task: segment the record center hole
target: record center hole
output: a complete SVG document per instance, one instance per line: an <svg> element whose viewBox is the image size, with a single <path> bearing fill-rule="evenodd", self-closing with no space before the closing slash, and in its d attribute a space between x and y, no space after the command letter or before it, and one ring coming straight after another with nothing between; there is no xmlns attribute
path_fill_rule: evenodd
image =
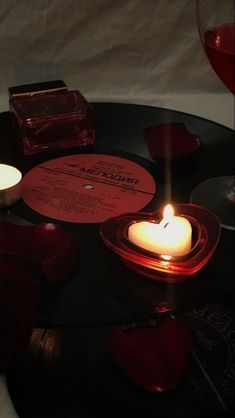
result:
<svg viewBox="0 0 235 418"><path fill-rule="evenodd" d="M84 187L84 189L89 190L94 188L94 185L90 184L86 184L82 187Z"/></svg>

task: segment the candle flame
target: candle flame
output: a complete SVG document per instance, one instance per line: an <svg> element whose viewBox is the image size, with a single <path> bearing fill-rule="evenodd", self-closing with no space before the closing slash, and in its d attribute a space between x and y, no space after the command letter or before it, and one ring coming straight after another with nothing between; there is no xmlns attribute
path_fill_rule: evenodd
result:
<svg viewBox="0 0 235 418"><path fill-rule="evenodd" d="M174 210L172 205L168 204L167 204L164 209L163 214L163 218L164 222L169 222L171 220L174 215Z"/></svg>

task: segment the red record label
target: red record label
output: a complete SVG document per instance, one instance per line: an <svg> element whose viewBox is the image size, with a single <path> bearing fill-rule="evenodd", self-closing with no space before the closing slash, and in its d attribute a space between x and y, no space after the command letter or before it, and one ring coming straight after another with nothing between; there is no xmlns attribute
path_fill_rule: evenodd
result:
<svg viewBox="0 0 235 418"><path fill-rule="evenodd" d="M146 169L139 165L127 159L109 155L99 154L84 154L80 155L73 155L57 158L43 163L34 168L23 177L22 194L23 199L27 205L37 212L45 216L58 220L79 223L95 223L102 222L110 217L118 215L122 213L138 211L145 207L152 199L156 191L156 184L154 179Z"/></svg>

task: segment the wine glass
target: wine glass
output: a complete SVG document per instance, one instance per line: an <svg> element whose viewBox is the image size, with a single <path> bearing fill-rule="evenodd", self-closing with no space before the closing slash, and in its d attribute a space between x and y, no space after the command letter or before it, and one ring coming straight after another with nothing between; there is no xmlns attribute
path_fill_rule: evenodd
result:
<svg viewBox="0 0 235 418"><path fill-rule="evenodd" d="M196 0L197 18L198 29L204 50L212 67L227 88L234 94L235 92L235 34L234 11L234 0ZM191 202L200 204L212 210L218 217L223 228L235 230L235 175L229 175L227 176L215 177L207 180L197 186L193 191L190 198Z"/></svg>

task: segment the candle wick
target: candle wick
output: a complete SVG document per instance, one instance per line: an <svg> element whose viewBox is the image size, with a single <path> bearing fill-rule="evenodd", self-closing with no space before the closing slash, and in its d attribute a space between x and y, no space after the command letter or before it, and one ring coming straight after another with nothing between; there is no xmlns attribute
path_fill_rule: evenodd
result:
<svg viewBox="0 0 235 418"><path fill-rule="evenodd" d="M163 227L164 228L166 228L168 226L169 222L169 221L165 223Z"/></svg>

